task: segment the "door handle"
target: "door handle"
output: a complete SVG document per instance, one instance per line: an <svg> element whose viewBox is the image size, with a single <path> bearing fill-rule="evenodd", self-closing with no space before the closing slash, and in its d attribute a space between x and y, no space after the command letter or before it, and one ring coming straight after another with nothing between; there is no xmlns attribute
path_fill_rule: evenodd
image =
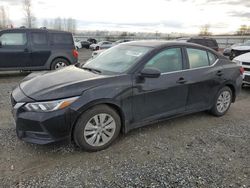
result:
<svg viewBox="0 0 250 188"><path fill-rule="evenodd" d="M187 81L182 77L178 79L180 80L177 81L177 83L182 84L186 83Z"/></svg>
<svg viewBox="0 0 250 188"><path fill-rule="evenodd" d="M217 71L216 75L218 76L222 76L223 74L223 72L221 71Z"/></svg>

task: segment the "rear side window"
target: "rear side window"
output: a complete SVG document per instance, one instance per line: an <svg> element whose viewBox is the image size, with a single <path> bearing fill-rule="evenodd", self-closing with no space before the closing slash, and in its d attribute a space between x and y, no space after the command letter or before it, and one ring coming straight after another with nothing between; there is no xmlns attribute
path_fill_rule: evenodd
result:
<svg viewBox="0 0 250 188"><path fill-rule="evenodd" d="M208 56L210 64L210 65L214 64L217 59L217 57L213 54L209 52L208 51Z"/></svg>
<svg viewBox="0 0 250 188"><path fill-rule="evenodd" d="M27 38L26 33L5 33L0 36L1 45L2 44L4 46L12 46L25 45L27 42Z"/></svg>
<svg viewBox="0 0 250 188"><path fill-rule="evenodd" d="M189 63L191 69L193 68L197 68L202 67L209 66L210 63L209 62L208 56L206 51L197 49L189 48L187 48L187 51Z"/></svg>
<svg viewBox="0 0 250 188"><path fill-rule="evenodd" d="M73 46L73 39L71 34L57 33L53 33L52 35L51 33L51 38L52 44L57 44L70 45L72 44Z"/></svg>
<svg viewBox="0 0 250 188"><path fill-rule="evenodd" d="M35 45L46 45L48 44L47 35L46 33L31 33L32 43Z"/></svg>
<svg viewBox="0 0 250 188"><path fill-rule="evenodd" d="M182 53L180 48L172 48L163 51L154 56L146 65L145 67L148 68L155 68L161 71L161 73L173 72L174 71L182 70Z"/></svg>

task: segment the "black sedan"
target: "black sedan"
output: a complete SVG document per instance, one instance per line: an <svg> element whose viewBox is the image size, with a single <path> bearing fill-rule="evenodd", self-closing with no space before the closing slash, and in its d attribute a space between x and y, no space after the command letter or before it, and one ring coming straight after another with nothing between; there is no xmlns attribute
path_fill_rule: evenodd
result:
<svg viewBox="0 0 250 188"><path fill-rule="evenodd" d="M81 41L82 48L84 48L89 49L89 48L92 43L91 43L88 41Z"/></svg>
<svg viewBox="0 0 250 188"><path fill-rule="evenodd" d="M158 121L200 111L209 111L216 116L221 116L226 113L240 91L242 82L242 68L211 49L190 43L157 41L141 41L121 44L105 51L101 55L85 64L81 69L73 66L56 71L29 76L13 91L11 96L13 107L13 112L16 122L17 136L24 141L39 144L46 144L66 139L73 140L80 148L90 151L95 151L105 149L116 139L120 132L126 133L131 130Z"/></svg>

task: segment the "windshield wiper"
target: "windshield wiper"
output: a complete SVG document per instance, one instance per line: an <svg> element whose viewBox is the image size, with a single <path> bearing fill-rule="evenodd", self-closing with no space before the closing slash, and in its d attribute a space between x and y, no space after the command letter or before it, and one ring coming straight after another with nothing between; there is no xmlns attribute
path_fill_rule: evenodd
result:
<svg viewBox="0 0 250 188"><path fill-rule="evenodd" d="M88 67L82 67L82 69L86 70L91 72L100 74L102 72L100 70Z"/></svg>

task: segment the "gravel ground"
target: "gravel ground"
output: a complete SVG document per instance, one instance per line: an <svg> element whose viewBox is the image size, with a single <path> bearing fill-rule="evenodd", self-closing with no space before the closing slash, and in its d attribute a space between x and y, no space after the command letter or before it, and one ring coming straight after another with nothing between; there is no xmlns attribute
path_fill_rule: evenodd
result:
<svg viewBox="0 0 250 188"><path fill-rule="evenodd" d="M15 125L10 112L10 105L9 96L12 88L16 86L20 80L29 73L7 72L0 74L0 187L189 187L250 187L250 88L244 88L237 101L225 116L220 118L213 117L206 113L198 113L152 125L132 131L126 135L121 135L117 141L110 147L106 150L95 153L90 153L81 151L72 145L67 143L60 143L43 146L28 144L18 140L15 134ZM92 52L85 50L80 50L80 60L85 61Z"/></svg>

